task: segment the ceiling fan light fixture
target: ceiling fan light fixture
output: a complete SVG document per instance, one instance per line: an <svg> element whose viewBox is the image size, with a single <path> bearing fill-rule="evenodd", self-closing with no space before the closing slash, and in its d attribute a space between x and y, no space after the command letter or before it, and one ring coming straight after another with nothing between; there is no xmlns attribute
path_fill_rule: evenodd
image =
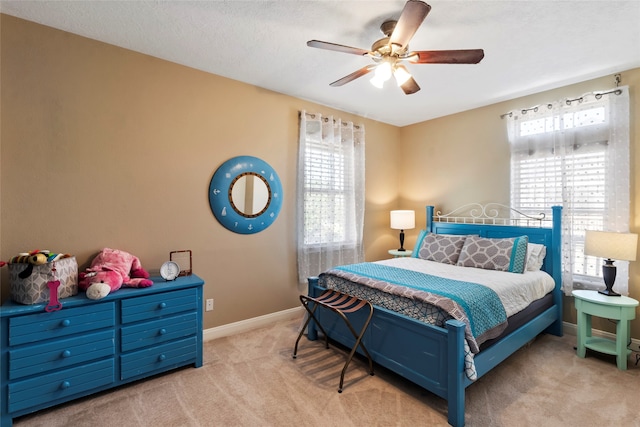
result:
<svg viewBox="0 0 640 427"><path fill-rule="evenodd" d="M401 66L397 66L394 71L393 74L396 80L398 86L402 86L405 83L412 77L405 67Z"/></svg>
<svg viewBox="0 0 640 427"><path fill-rule="evenodd" d="M376 78L384 82L390 79L392 74L392 66L390 62L385 60L380 63L376 68L375 73L375 78Z"/></svg>
<svg viewBox="0 0 640 427"><path fill-rule="evenodd" d="M386 80L383 80L374 75L374 77L370 79L371 84L377 88L382 89L384 85L385 81Z"/></svg>

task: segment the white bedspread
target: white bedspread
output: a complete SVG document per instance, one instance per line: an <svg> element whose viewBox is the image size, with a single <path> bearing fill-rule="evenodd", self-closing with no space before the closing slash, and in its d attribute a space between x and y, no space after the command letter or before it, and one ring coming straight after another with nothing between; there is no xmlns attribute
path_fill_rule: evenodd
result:
<svg viewBox="0 0 640 427"><path fill-rule="evenodd" d="M457 266L415 258L406 257L380 261L376 263L417 271L423 273L446 278L481 284L490 288L495 291L503 304L508 317L521 311L534 301L541 298L554 289L555 285L553 278L547 273L543 271L527 271L523 274L481 269L477 268Z"/></svg>

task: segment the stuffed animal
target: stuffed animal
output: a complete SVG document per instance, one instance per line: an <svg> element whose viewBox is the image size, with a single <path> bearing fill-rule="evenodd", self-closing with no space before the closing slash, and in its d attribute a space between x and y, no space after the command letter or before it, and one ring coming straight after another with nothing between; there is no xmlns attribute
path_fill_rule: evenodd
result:
<svg viewBox="0 0 640 427"><path fill-rule="evenodd" d="M90 267L86 271L79 274L78 288L86 291L87 298L97 300L105 297L110 293L119 289L123 286L128 287L147 287L152 285L153 281L148 279L150 274L143 268L139 259L135 256L124 251L107 248L104 248L93 260Z"/></svg>

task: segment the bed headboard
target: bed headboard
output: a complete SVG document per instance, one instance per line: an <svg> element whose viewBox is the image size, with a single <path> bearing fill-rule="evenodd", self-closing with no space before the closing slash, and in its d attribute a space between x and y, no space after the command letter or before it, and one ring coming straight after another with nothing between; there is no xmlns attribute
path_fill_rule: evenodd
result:
<svg viewBox="0 0 640 427"><path fill-rule="evenodd" d="M465 206L445 215L436 212L434 206L427 206L427 231L439 234L470 235L478 235L482 237L499 238L515 237L527 235L530 243L544 244L546 248L546 255L542 269L552 276L556 284L556 291L561 294L562 279L561 274L561 206L552 206L552 218L548 219L542 214L537 217L526 216L517 211L503 205L492 203L485 205L474 204ZM499 208L509 211L509 217L498 217ZM470 214L462 216L456 213L463 212L465 208ZM515 215L520 217L513 218L512 213Z"/></svg>

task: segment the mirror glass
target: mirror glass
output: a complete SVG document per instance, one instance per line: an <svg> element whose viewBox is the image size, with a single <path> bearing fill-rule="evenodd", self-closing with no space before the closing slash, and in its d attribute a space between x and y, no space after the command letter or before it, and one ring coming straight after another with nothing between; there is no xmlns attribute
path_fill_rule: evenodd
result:
<svg viewBox="0 0 640 427"><path fill-rule="evenodd" d="M258 174L253 172L247 172L237 176L230 185L230 202L234 210L239 214L248 218L259 216L267 209L270 201L270 189L268 183L265 178Z"/></svg>
<svg viewBox="0 0 640 427"><path fill-rule="evenodd" d="M257 233L266 229L276 220L282 206L282 185L276 172L269 164L258 158L251 156L238 156L225 161L214 173L209 186L209 201L212 212L221 225L233 232L243 234L250 234Z"/></svg>

